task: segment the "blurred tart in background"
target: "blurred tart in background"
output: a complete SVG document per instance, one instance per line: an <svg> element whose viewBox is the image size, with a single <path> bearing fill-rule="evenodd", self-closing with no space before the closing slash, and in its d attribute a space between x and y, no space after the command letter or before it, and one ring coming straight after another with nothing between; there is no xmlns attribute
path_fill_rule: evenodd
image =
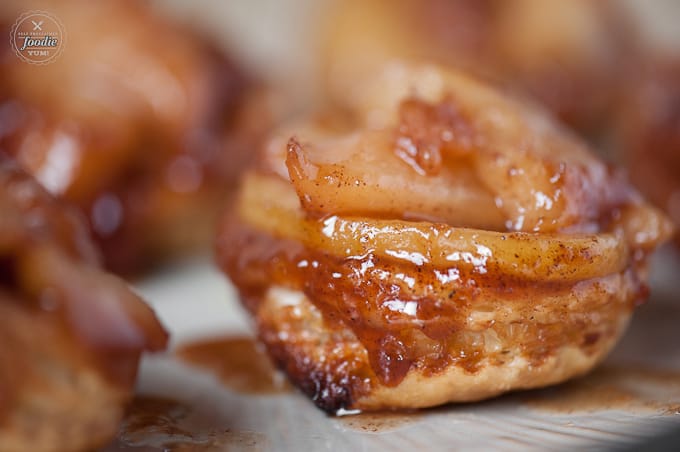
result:
<svg viewBox="0 0 680 452"><path fill-rule="evenodd" d="M42 7L62 21L68 38L63 54L53 62L38 66L24 63L6 46L0 58L0 150L11 155L53 194L76 204L86 214L94 238L102 248L106 267L121 273L132 273L168 256L208 246L213 233L216 205L222 205L252 154L251 147L269 120L263 92L234 62L209 41L194 32L166 21L143 2L67 0L63 1L4 4L1 12L7 26L17 17L15 10Z"/></svg>

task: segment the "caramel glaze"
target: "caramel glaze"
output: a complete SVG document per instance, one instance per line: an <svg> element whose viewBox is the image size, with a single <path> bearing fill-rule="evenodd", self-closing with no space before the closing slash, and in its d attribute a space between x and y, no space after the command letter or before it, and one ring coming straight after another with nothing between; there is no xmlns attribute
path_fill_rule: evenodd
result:
<svg viewBox="0 0 680 452"><path fill-rule="evenodd" d="M230 450L230 445L251 449L261 445L262 435L255 432L230 430L223 426L219 428L209 428L215 423L213 419L208 419L189 404L168 398L149 396L136 396L128 408L114 443L115 450L139 450L140 448L156 450L189 451L202 451L206 452Z"/></svg>
<svg viewBox="0 0 680 452"><path fill-rule="evenodd" d="M407 413L381 412L376 413L362 413L357 415L340 417L336 421L348 429L359 431L365 433L380 433L393 431L408 427L417 423L420 419L420 414L416 412Z"/></svg>
<svg viewBox="0 0 680 452"><path fill-rule="evenodd" d="M572 413L611 410L631 411L636 413L648 412L674 416L680 412L680 372L674 371L652 369L648 367L641 368L614 366L608 365L596 370L590 375L553 388L529 392L519 395L522 401L531 408L556 413Z"/></svg>
<svg viewBox="0 0 680 452"><path fill-rule="evenodd" d="M144 434L152 444L146 445L161 445L155 443L160 443L164 446L174 445L178 442L188 443L194 441L194 434L179 426L179 421L187 416L190 411L190 407L182 402L167 398L147 396L137 396L131 402L127 409L119 431L118 440L124 444L137 446L141 443L135 436Z"/></svg>
<svg viewBox="0 0 680 452"><path fill-rule="evenodd" d="M19 397L24 385L31 381L33 373L43 372L32 368L37 362L46 365L52 357L39 355L51 353L51 347L59 349L59 357L68 356L73 362L59 364L92 367L105 379L119 387L128 389L134 384L139 356L143 350L158 350L165 347L167 335L150 309L124 282L100 269L98 254L91 242L81 217L69 206L55 199L12 162L0 154L0 284L1 325L2 332L0 394ZM3 396L1 400L0 413L7 413L12 403Z"/></svg>
<svg viewBox="0 0 680 452"><path fill-rule="evenodd" d="M258 347L253 339L242 337L233 337L229 338L219 338L182 345L175 352L180 359L190 364L205 368L212 372L228 387L238 392L249 394L273 394L283 392L289 388L285 381L280 378L268 357Z"/></svg>
<svg viewBox="0 0 680 452"><path fill-rule="evenodd" d="M429 175L437 175L443 168L443 153L460 154L472 151L473 131L470 120L458 109L454 100L446 97L442 102L431 105L414 98L403 100L399 109L399 125L395 138L395 153L418 173ZM456 137L456 140L446 139L448 137Z"/></svg>
<svg viewBox="0 0 680 452"><path fill-rule="evenodd" d="M334 400L316 400L317 404L330 411L351 406L351 402L370 389L367 379L389 387L398 385L410 369L417 368L427 375L435 374L454 364L473 374L485 359L496 365L513 359L502 346L492 354L484 348L483 331L494 331L499 344L520 344L525 358L538 367L556 348L569 344L578 344L587 354L601 339L612 336L619 313L631 310L634 300L644 296L644 290L631 271L626 272L628 291L612 293L599 286L603 281L594 280L576 283L529 281L492 273L461 272L458 280L441 282L443 271L432 266L390 262L370 254L349 259L341 259L308 249L295 242L275 238L232 220L227 222L223 231L229 242L219 249L220 263L239 288L248 309L255 314L267 288L276 285L302 291L322 313L325 325L336 332L348 327L366 349L370 368L364 368L357 362L352 370L338 380L351 376L353 383L348 392L339 381L328 381L329 376L309 367L301 357L292 367L286 360L292 351L283 344L265 339L271 354L286 370L296 383L312 396L318 396L319 386L328 385L328 394L334 394ZM526 321L505 322L501 316L495 315L471 332L468 318L472 312L486 309L476 301L494 299ZM549 301L575 290L581 291L585 298L576 306L555 306ZM415 279L414 289L410 289L397 275L412 275ZM415 303L415 311L410 315L393 307ZM548 318L537 319L541 312L551 312ZM487 310L497 309L497 304L489 304Z"/></svg>

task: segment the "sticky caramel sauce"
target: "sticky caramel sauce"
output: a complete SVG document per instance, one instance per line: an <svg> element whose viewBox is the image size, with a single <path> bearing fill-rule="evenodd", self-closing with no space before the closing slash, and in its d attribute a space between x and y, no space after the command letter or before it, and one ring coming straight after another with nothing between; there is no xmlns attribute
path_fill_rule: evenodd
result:
<svg viewBox="0 0 680 452"><path fill-rule="evenodd" d="M388 412L364 413L339 417L333 420L344 428L365 433L380 433L389 432L402 429L416 424L421 421L422 415L416 411L411 412Z"/></svg>
<svg viewBox="0 0 680 452"><path fill-rule="evenodd" d="M530 408L549 412L569 414L573 413L615 410L639 413L651 413L669 415L680 414L680 371L657 370L650 368L638 368L619 366L606 366L596 370L590 375L553 388L529 392L521 395L522 402Z"/></svg>
<svg viewBox="0 0 680 452"><path fill-rule="evenodd" d="M447 98L443 102L433 105L414 98L402 101L399 108L399 116L400 120L395 139L395 154L408 164L418 173L422 175L436 175L442 170L444 155L471 153L474 134L470 120L461 113L452 98Z"/></svg>
<svg viewBox="0 0 680 452"><path fill-rule="evenodd" d="M112 450L125 451L123 450L196 451L207 452L237 449L241 448L251 450L262 443L262 435L256 432L244 431L233 431L227 428L213 429L206 429L206 425L210 425L208 421L203 422L190 419L197 416L192 407L182 402L166 398L147 396L137 396L130 405L121 424L118 435L112 446Z"/></svg>
<svg viewBox="0 0 680 452"><path fill-rule="evenodd" d="M170 399L155 397L140 397L134 399L130 405L121 424L118 436L118 442L124 445L133 446L146 446L163 447L183 444L200 443L202 439L196 438L192 432L180 427L180 421L187 416L190 410L188 406L180 402Z"/></svg>
<svg viewBox="0 0 680 452"><path fill-rule="evenodd" d="M391 261L370 254L349 259L341 259L308 249L298 243L268 236L236 221L222 230L229 239L220 251L221 264L240 290L248 308L254 312L268 287L278 285L302 291L321 312L328 327L349 328L366 349L375 376L382 385L393 386L399 384L414 364L426 374L435 374L453 363L471 373L478 371L482 359L492 359L497 365L511 358L502 347L520 344L524 357L537 367L558 348L566 344L578 344L587 352L595 350L600 340L611 337L621 311L633 308L626 294L611 294L600 288L597 281L588 282L589 302L570 307L554 302L574 290L573 284L525 281L490 272L461 271L455 280L443 280L439 270L428 264L422 265ZM480 303L486 300L492 313L499 309L510 309L519 314L520 322L489 321L477 331L469 331L468 316L481 308ZM501 348L490 353L485 347L483 332L492 330ZM550 317L541 321L534 320L534 313L550 311Z"/></svg>
<svg viewBox="0 0 680 452"><path fill-rule="evenodd" d="M267 355L260 349L252 338L240 337L225 337L182 345L174 353L185 362L205 369L216 375L223 384L236 392L248 394L275 394L289 391L290 387L282 375L277 372Z"/></svg>

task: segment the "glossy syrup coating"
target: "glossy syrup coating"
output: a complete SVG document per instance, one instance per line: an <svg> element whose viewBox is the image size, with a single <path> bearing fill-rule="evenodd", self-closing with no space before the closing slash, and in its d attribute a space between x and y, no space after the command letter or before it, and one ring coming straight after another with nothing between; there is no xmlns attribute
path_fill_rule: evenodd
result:
<svg viewBox="0 0 680 452"><path fill-rule="evenodd" d="M0 148L12 155L55 195L62 196L80 207L88 219L92 233L102 249L106 266L120 273L133 273L164 257L206 245L212 235L215 205L223 203L250 157L248 150L268 116L255 84L219 48L194 32L166 21L144 3L110 0L95 3L79 0L61 2L37 2L32 6L49 10L64 23L68 31L66 49L58 59L45 66L25 65L8 48L1 57L0 96ZM15 19L7 13L8 26Z"/></svg>
<svg viewBox="0 0 680 452"><path fill-rule="evenodd" d="M265 150L260 166L243 180L237 208L226 216L218 242L218 261L240 291L244 303L257 320L260 336L277 362L318 406L330 412L426 407L452 401L477 400L514 389L549 385L585 372L600 361L621 334L635 304L645 301L646 257L672 230L663 214L644 203L619 172L594 158L584 144L551 121L543 112L496 91L460 73L435 67L404 65L388 68L363 86L365 95L355 109L356 122L344 131L317 121L283 130Z"/></svg>
<svg viewBox="0 0 680 452"><path fill-rule="evenodd" d="M133 388L141 352L163 350L168 336L151 310L123 281L101 270L99 258L83 219L74 208L55 199L14 163L0 154L0 328L0 444L8 450L80 450L100 446L113 436Z"/></svg>

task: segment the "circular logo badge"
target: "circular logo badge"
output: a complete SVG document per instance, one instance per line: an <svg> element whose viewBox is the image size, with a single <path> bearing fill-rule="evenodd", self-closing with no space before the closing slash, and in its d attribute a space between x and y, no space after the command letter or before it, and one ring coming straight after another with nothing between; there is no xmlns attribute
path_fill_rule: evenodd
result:
<svg viewBox="0 0 680 452"><path fill-rule="evenodd" d="M50 13L43 11L29 11L20 16L11 28L10 37L12 47L19 58L28 63L35 64L46 64L55 60L61 53L65 45L66 35L63 25L60 20Z"/></svg>

